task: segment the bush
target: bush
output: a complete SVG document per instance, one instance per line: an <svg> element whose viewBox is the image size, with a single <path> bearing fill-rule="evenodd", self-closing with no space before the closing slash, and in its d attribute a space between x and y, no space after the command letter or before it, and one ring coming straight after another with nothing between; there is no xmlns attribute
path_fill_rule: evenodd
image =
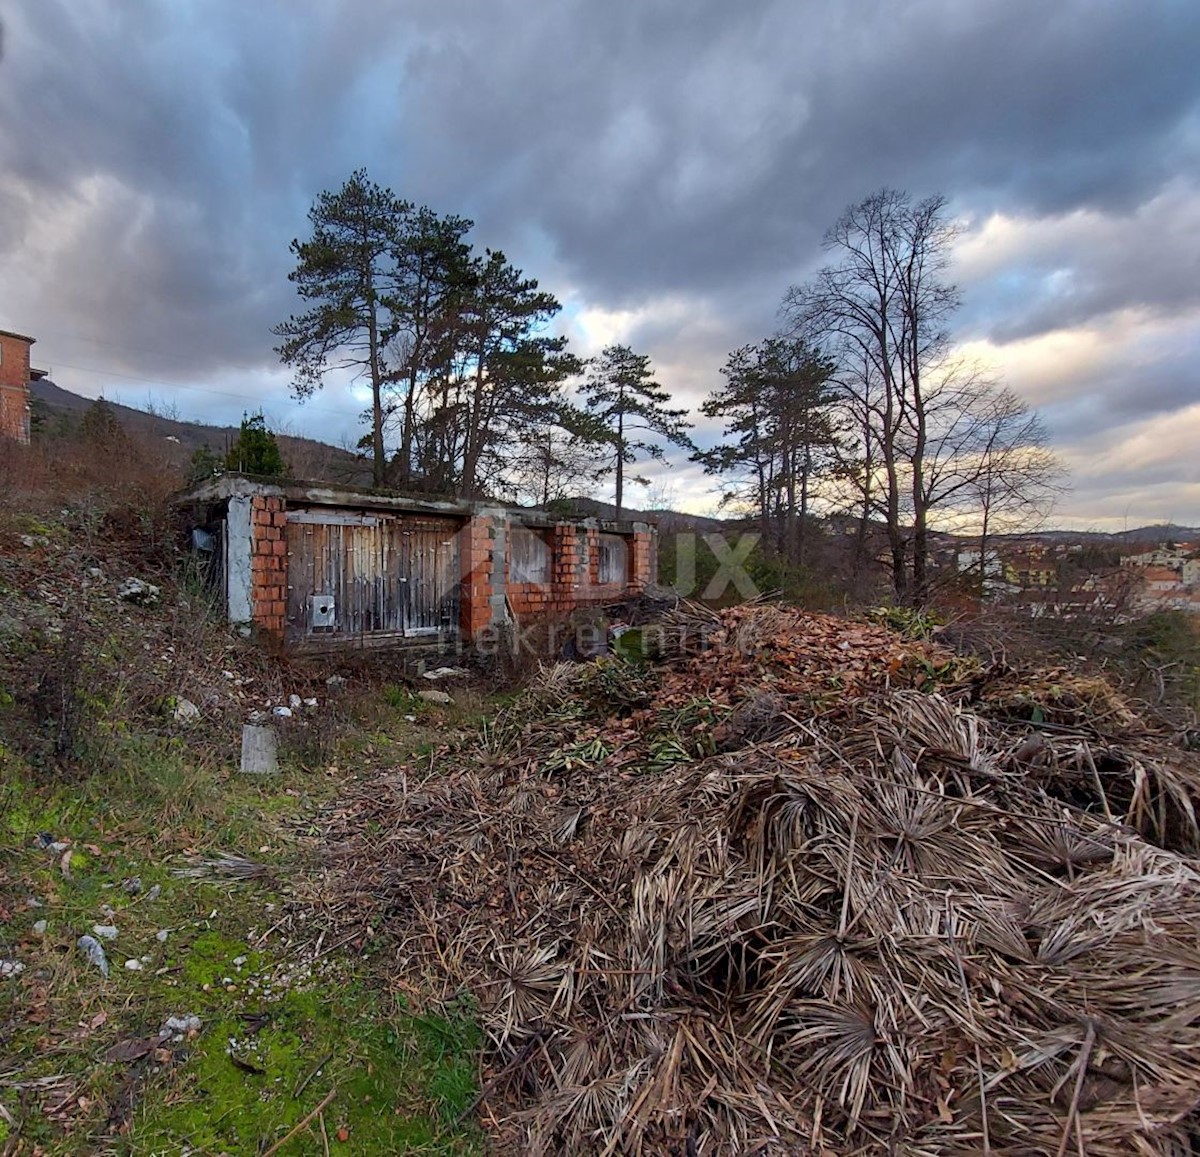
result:
<svg viewBox="0 0 1200 1157"><path fill-rule="evenodd" d="M274 434L267 426L264 415L261 411L251 416L244 415L238 437L226 455L225 464L228 469L265 477L278 477L286 474L286 468Z"/></svg>

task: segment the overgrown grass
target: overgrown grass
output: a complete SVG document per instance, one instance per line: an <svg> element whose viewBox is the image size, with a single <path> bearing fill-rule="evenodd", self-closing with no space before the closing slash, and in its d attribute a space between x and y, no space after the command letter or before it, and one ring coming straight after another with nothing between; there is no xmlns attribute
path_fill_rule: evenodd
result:
<svg viewBox="0 0 1200 1157"><path fill-rule="evenodd" d="M15 1122L0 1140L6 1154L236 1154L262 1152L281 1139L331 1093L328 1106L279 1153L353 1153L460 1153L481 1147L468 1111L476 1094L477 1031L469 1003L416 1010L393 993L390 963L375 958L368 929L353 945L322 944L323 922L310 902L319 876L319 813L336 799L348 767L364 764L363 747L392 759L430 745L434 731L406 723L378 697L358 713L371 724L370 739L356 726L351 710L330 766L316 770L289 759L278 777L249 777L175 737L130 733L109 748L103 771L78 770L69 782L51 782L10 749L0 751L0 959L23 963L21 974L0 982L0 1103ZM175 877L171 868L221 850L260 862L266 872L248 882ZM168 1016L199 1016L203 1028L191 1039L165 1039L132 1061L110 1051L130 1041L153 1039ZM111 970L106 980L75 943L96 925L117 927L116 939L103 941Z"/></svg>

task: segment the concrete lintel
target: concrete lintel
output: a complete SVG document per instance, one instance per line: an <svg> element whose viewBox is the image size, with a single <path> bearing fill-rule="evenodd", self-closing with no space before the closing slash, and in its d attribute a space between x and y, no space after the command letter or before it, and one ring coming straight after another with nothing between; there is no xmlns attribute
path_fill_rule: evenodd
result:
<svg viewBox="0 0 1200 1157"><path fill-rule="evenodd" d="M197 506L224 502L234 497L281 497L289 503L386 511L419 513L467 518L475 516L546 529L562 523L626 535L651 529L647 523L560 515L494 501L445 498L378 490L345 488L325 483L265 478L233 472L226 472L178 493L173 498L174 505Z"/></svg>

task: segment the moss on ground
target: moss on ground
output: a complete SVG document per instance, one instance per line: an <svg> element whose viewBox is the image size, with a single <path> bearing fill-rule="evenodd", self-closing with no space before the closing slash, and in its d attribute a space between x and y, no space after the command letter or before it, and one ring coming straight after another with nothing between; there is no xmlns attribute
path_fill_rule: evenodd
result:
<svg viewBox="0 0 1200 1157"><path fill-rule="evenodd" d="M272 778L242 777L181 743L133 734L101 772L54 784L9 750L0 751L0 959L22 962L21 975L0 979L0 1104L14 1120L0 1139L6 1154L255 1154L273 1146L332 1092L328 1106L278 1153L337 1153L462 1153L483 1147L470 1113L477 1091L478 1032L469 1004L417 1011L394 996L384 962L373 959L370 940L320 948L322 926L304 895L316 874L320 809L335 800L345 772L291 768ZM261 864L266 873L248 881L176 877L171 868L216 851L237 852ZM116 939L103 941L111 968L107 980L79 951L76 940L95 925L117 927ZM383 745L389 760L430 742L430 732L401 722ZM337 754L343 766L361 766L362 731L349 729ZM167 1017L199 1016L200 1032L156 1039ZM63 847L39 847L41 834Z"/></svg>

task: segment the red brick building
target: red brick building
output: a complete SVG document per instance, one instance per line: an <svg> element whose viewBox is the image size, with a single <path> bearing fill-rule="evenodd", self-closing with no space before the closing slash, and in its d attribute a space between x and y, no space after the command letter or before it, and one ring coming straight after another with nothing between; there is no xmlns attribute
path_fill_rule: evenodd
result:
<svg viewBox="0 0 1200 1157"><path fill-rule="evenodd" d="M45 372L30 367L30 349L36 339L15 332L0 330L0 437L12 438L27 444L30 438L29 407L29 383L45 376Z"/></svg>
<svg viewBox="0 0 1200 1157"><path fill-rule="evenodd" d="M656 535L645 523L565 518L514 506L342 489L298 482L270 482L230 473L198 485L178 500L194 513L194 540L211 554L230 622L252 624L289 647L326 649L423 641L480 642L501 630L566 616L579 607L616 602L643 589L656 578Z"/></svg>

